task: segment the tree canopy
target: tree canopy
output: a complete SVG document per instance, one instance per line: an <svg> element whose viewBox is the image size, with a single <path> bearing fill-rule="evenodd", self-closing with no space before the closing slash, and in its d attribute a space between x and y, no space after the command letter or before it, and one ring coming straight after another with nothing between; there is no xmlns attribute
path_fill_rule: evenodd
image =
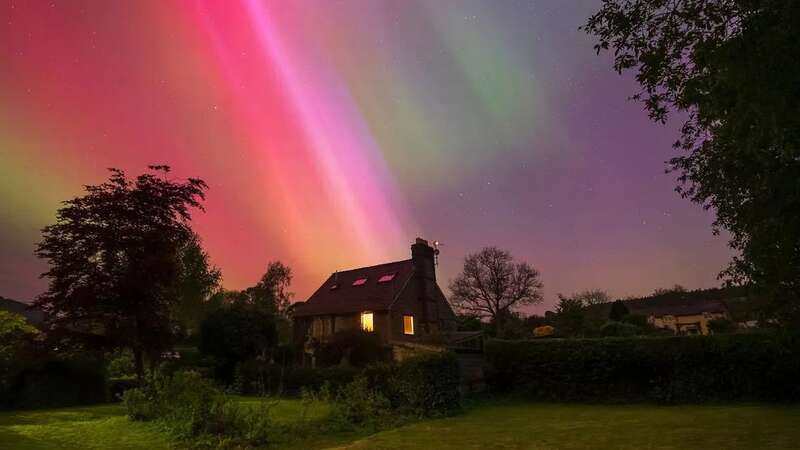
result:
<svg viewBox="0 0 800 450"><path fill-rule="evenodd" d="M449 287L452 294L450 301L454 307L462 313L491 318L495 322L501 321L505 316L520 306L542 303L541 289L543 285L538 271L526 262L515 263L510 253L495 247L487 247L476 253L468 255L465 259L462 272L450 282Z"/></svg>
<svg viewBox="0 0 800 450"><path fill-rule="evenodd" d="M47 291L36 300L36 305L45 311L52 327L102 336L113 346L127 348L134 352L138 376L143 373L143 353L155 358L172 343L176 327L175 310L180 301L179 291L183 271L182 250L194 237L190 224L192 209L201 209L206 185L202 180L192 178L179 181L168 179L169 166L149 166L149 172L130 180L120 169L110 169L111 175L107 182L94 186L86 186L86 194L68 201L58 210L55 223L44 228L42 241L38 245L36 254L49 262L50 268L42 276L50 281Z"/></svg>
<svg viewBox="0 0 800 450"><path fill-rule="evenodd" d="M678 174L678 193L717 213L713 231L727 230L730 234L730 246L738 252L722 275L732 284L751 283L768 302L776 318L800 318L800 146L800 46L796 44L800 35L800 2L793 0L604 0L601 9L588 20L583 29L597 38L595 47L598 52L613 48L614 68L619 72L634 70L641 89L633 98L642 101L653 120L664 123L671 111L679 111L685 120L675 146L681 153L669 161L670 169Z"/></svg>

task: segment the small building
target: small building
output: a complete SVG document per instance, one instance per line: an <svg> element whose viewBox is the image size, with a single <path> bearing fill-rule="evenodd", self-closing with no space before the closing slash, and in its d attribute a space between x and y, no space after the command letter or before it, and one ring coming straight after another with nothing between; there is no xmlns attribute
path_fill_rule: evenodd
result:
<svg viewBox="0 0 800 450"><path fill-rule="evenodd" d="M455 316L436 280L436 251L425 240L418 238L411 248L411 258L393 262L332 273L310 297L307 301L296 303L293 312L295 338L297 342L324 341L338 331L357 328L377 333L386 345L407 344L425 344L431 336L454 331L456 327Z"/></svg>
<svg viewBox="0 0 800 450"><path fill-rule="evenodd" d="M712 320L729 318L726 305L721 301L706 301L656 306L647 311L648 322L657 328L670 329L681 335L706 335L710 333L708 323Z"/></svg>

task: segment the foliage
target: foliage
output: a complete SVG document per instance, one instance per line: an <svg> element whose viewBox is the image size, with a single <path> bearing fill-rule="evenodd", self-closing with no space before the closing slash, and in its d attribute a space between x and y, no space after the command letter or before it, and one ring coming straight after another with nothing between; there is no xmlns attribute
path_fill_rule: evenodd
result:
<svg viewBox="0 0 800 450"><path fill-rule="evenodd" d="M458 361L452 353L442 353L440 354L422 354L405 360L400 363L395 375L390 382L391 396L395 398L396 408L403 412L411 413L416 416L436 416L450 413L460 409L460 394L459 387L460 381Z"/></svg>
<svg viewBox="0 0 800 450"><path fill-rule="evenodd" d="M483 329L484 325L479 316L472 314L456 314L457 331L480 331Z"/></svg>
<svg viewBox="0 0 800 450"><path fill-rule="evenodd" d="M633 336L641 334L643 330L636 325L630 323L615 321L609 321L601 327L601 335L607 337L618 337Z"/></svg>
<svg viewBox="0 0 800 450"><path fill-rule="evenodd" d="M133 354L129 351L119 351L109 356L107 371L109 377L114 378L123 378L135 375L135 367L133 358Z"/></svg>
<svg viewBox="0 0 800 450"><path fill-rule="evenodd" d="M211 306L209 300L213 294L219 291L222 277L221 271L210 263L209 256L202 247L202 242L196 234L192 233L189 239L184 245L180 252L180 261L181 267L177 290L177 294L179 298L178 311L177 315L187 334L191 337L198 332L201 321L210 311Z"/></svg>
<svg viewBox="0 0 800 450"><path fill-rule="evenodd" d="M129 419L136 421L159 421L176 437L187 442L192 447L210 447L215 448L260 446L270 444L278 431L272 422L268 411L269 405L263 402L259 411L244 411L218 389L195 372L182 371L169 375L156 371L149 375L141 387L126 391L123 395L123 400Z"/></svg>
<svg viewBox="0 0 800 450"><path fill-rule="evenodd" d="M605 291L601 289L589 289L573 294L572 297L581 300L584 305L587 306L597 305L611 302L611 296Z"/></svg>
<svg viewBox="0 0 800 450"><path fill-rule="evenodd" d="M48 290L38 298L35 304L44 311L53 325L62 330L80 331L85 335L102 335L112 347L132 349L135 356L137 375L143 375L143 357L145 353L155 358L173 343L176 324L174 312L179 302L178 290L182 275L181 250L193 237L189 222L192 208L201 209L206 185L202 180L190 178L182 183L165 178L170 169L166 166L150 166L151 172L130 181L122 170L112 169L109 180L97 186L86 186L86 195L66 201L57 214L57 222L43 229L43 237L36 250L36 255L49 261L51 267L42 276L49 279Z"/></svg>
<svg viewBox="0 0 800 450"><path fill-rule="evenodd" d="M360 426L369 425L374 426L381 425L388 419L391 412L391 404L385 395L378 389L370 384L365 376L357 376L352 382L344 386L336 397L333 415L337 420L341 420L350 425Z"/></svg>
<svg viewBox="0 0 800 450"><path fill-rule="evenodd" d="M34 327L28 324L24 316L0 309L0 393L5 392L13 377L19 372L20 368L30 361L33 356L35 341L40 336L40 332Z"/></svg>
<svg viewBox="0 0 800 450"><path fill-rule="evenodd" d="M629 315L629 311L627 307L622 300L616 300L612 305L610 309L608 319L611 321L621 322L623 318Z"/></svg>
<svg viewBox="0 0 800 450"><path fill-rule="evenodd" d="M622 401L641 400L665 402L743 401L800 401L800 388L795 381L800 369L800 337L794 335L755 333L685 337L617 338L537 341L489 341L486 345L486 353L491 369L488 383L497 391L514 390L534 398L561 401L585 400L598 401Z"/></svg>
<svg viewBox="0 0 800 450"><path fill-rule="evenodd" d="M321 344L317 353L319 364L326 366L338 365L343 363L356 367L363 367L371 363L379 361L387 361L390 357L390 350L383 343L379 335L374 332L367 332L360 329L346 329L335 333L325 342Z"/></svg>
<svg viewBox="0 0 800 450"><path fill-rule="evenodd" d="M123 378L109 378L107 383L108 393L108 401L118 401L122 400L124 393L141 385L139 381L136 378L127 377Z"/></svg>
<svg viewBox="0 0 800 450"><path fill-rule="evenodd" d="M202 323L200 329L200 351L215 358L218 366L217 377L227 383L233 382L233 372L236 365L259 356L265 359L268 353L275 347L277 340L274 317L272 313L250 304L242 303L235 303L225 306L209 314Z"/></svg>
<svg viewBox="0 0 800 450"><path fill-rule="evenodd" d="M465 259L462 272L450 282L449 288L452 293L450 301L455 308L462 313L492 318L496 323L499 330L503 327L502 320L517 307L536 304L543 302L541 291L542 285L539 272L525 262L515 263L510 253L495 247L487 247L476 253L468 255Z"/></svg>
<svg viewBox="0 0 800 450"><path fill-rule="evenodd" d="M343 367L316 368L283 366L257 360L251 360L239 365L240 385L240 393L251 395L298 395L304 391L319 391L324 387L333 393L338 392L339 389L353 380L359 371L353 368Z"/></svg>
<svg viewBox="0 0 800 450"><path fill-rule="evenodd" d="M716 334L729 333L736 331L737 327L736 323L728 319L721 318L719 319L713 319L709 321L707 325L711 332Z"/></svg>
<svg viewBox="0 0 800 450"><path fill-rule="evenodd" d="M585 313L583 301L579 298L565 297L559 293L559 301L556 308L554 321L556 332L559 336L574 337L587 335L588 325L588 321Z"/></svg>
<svg viewBox="0 0 800 450"><path fill-rule="evenodd" d="M247 293L251 302L255 305L270 311L276 315L285 315L291 302L293 295L289 290L292 278L292 272L290 268L279 261L269 262L266 272L255 286L247 289Z"/></svg>
<svg viewBox="0 0 800 450"><path fill-rule="evenodd" d="M87 354L80 356L40 356L26 364L24 364L11 380L5 392L1 392L6 407L34 408L64 406L98 403L105 401L107 396L105 367L102 360Z"/></svg>
<svg viewBox="0 0 800 450"><path fill-rule="evenodd" d="M800 48L797 44L800 24L800 3L795 0L740 1L736 0L699 0L672 2L657 0L605 0L600 10L588 19L584 29L597 38L596 51L613 48L615 69L619 72L634 69L642 89L634 98L643 101L652 119L664 123L670 110L681 111L686 118L675 146L683 152L670 161L671 169L679 173L677 190L685 197L716 212L714 231L727 230L730 234L730 246L738 252L723 275L730 283L751 284L766 301L765 312L784 323L800 320L800 206L800 86Z"/></svg>

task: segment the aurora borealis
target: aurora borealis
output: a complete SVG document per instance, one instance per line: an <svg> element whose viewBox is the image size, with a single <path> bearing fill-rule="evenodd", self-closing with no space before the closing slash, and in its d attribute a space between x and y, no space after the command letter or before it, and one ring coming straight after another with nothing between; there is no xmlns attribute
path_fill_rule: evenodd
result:
<svg viewBox="0 0 800 450"><path fill-rule="evenodd" d="M711 215L674 194L675 174L663 174L678 124L650 124L641 106L625 99L637 90L634 81L612 72L608 55L597 56L579 27L600 1L191 1L0 1L0 261L0 295L29 301L42 290L42 264L32 254L41 227L52 221L59 202L81 193L82 185L102 182L107 167L118 167L135 176L149 164L169 164L177 176L197 176L210 184L205 212L195 214L195 225L229 289L253 285L271 260L280 259L294 268L297 299L303 299L334 270L406 258L415 236L443 241L439 275L444 287L466 253L490 244L505 248L541 270L549 307L557 294L598 287L618 296L642 294L677 282L691 288L717 286L716 276L730 257L723 238L711 236Z"/></svg>

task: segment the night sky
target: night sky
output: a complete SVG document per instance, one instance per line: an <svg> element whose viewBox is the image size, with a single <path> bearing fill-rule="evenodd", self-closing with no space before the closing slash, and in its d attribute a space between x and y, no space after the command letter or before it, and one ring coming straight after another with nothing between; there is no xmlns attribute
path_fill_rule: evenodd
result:
<svg viewBox="0 0 800 450"><path fill-rule="evenodd" d="M38 276L46 267L32 255L40 228L53 221L59 202L80 194L83 185L103 182L110 166L138 175L149 164L171 164L175 177L196 176L209 182L207 213L197 213L194 222L214 263L222 269L226 288L244 288L255 283L271 260L281 259L295 270L294 290L302 301L333 271L409 257L409 247L416 236L443 241L439 275L443 288L457 272L465 254L490 244L505 248L541 270L547 302L535 312L551 306L557 294L602 287L615 296L639 295L677 283L690 288L718 286L717 275L730 257L724 238L711 235L712 215L674 193L675 175L664 172L678 124L652 125L640 104L626 100L638 88L632 78L614 73L609 54L595 55L590 38L577 29L599 5L600 1L274 1L28 1L0 1L0 296L29 301L45 288Z"/></svg>

